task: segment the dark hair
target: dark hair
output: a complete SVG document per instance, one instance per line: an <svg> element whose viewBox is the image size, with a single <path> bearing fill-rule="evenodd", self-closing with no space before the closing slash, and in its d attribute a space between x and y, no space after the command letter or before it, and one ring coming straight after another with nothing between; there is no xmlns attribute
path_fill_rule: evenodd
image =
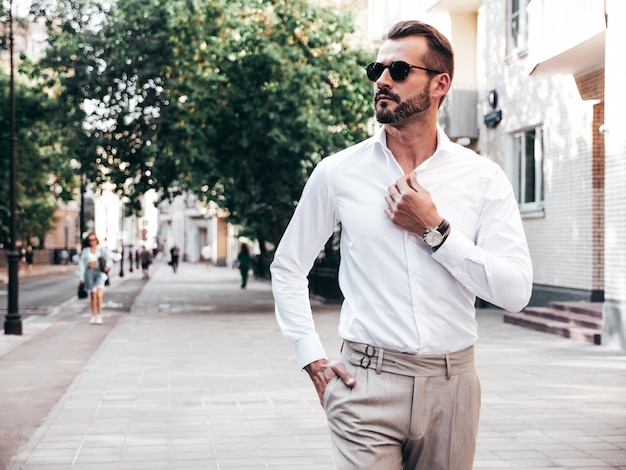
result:
<svg viewBox="0 0 626 470"><path fill-rule="evenodd" d="M424 55L423 59L425 66L430 69L437 70L447 73L452 81L454 73L454 53L451 45L447 38L434 27L425 23L414 20L405 21L399 22L393 26L387 35L387 39L392 40L413 36L422 36L427 40L428 48L430 54Z"/></svg>
<svg viewBox="0 0 626 470"><path fill-rule="evenodd" d="M96 232L92 232L88 233L84 240L83 245L85 246L89 246L89 238L93 236L96 240L96 241L99 245L99 240L95 233Z"/></svg>

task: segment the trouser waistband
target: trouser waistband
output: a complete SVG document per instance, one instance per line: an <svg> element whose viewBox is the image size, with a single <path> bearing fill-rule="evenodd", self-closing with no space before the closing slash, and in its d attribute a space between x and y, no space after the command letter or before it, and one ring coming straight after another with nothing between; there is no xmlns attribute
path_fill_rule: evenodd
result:
<svg viewBox="0 0 626 470"><path fill-rule="evenodd" d="M422 355L403 353L384 349L361 343L344 340L343 344L342 359L355 366L375 369L377 374L384 372L416 377L433 376L445 376L448 380L453 375L458 375L475 372L475 362L474 345L460 351L443 354Z"/></svg>

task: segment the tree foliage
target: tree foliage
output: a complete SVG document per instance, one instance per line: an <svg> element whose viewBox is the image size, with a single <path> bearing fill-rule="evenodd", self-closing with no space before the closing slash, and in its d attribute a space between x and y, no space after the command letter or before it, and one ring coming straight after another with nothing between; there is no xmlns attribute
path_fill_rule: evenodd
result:
<svg viewBox="0 0 626 470"><path fill-rule="evenodd" d="M347 39L353 28L350 16L305 0L122 0L116 2L91 0L59 0L51 7L41 3L38 10L49 15L50 49L40 67L51 72L62 85L60 100L65 117L61 121L75 131L75 146L83 153L77 156L90 180L97 183L108 180L133 201L149 188L155 188L167 196L189 189L205 200L214 200L229 209L234 221L244 224L258 239L278 242L311 169L322 157L364 138L371 111L369 86L361 68L367 62L365 53L350 46Z"/></svg>
<svg viewBox="0 0 626 470"><path fill-rule="evenodd" d="M15 215L17 235L17 240L29 240L34 237L38 237L41 244L54 221L54 213L60 201L67 201L73 198L77 182L70 162L66 157L62 147L62 139L54 119L56 115L56 102L47 92L47 88L37 81L29 79L31 65L27 62L22 62L21 69L14 65L14 81L16 145L16 176L17 210ZM3 111L0 116L0 241L8 246L10 235L10 185L11 133L10 94L9 75L0 70L0 107Z"/></svg>
<svg viewBox="0 0 626 470"><path fill-rule="evenodd" d="M165 135L185 136L171 141L160 139L160 150L170 157L158 161L159 170L168 164L181 187L189 187L206 198L215 199L230 210L234 220L243 224L261 240L278 241L292 213L305 181L315 163L330 153L364 138L367 133L366 124L370 116L369 87L362 73L362 64L366 62L364 52L352 50L345 39L352 30L350 18L329 8L322 8L305 1L241 1L224 4L215 1L213 9L201 8L187 10L189 16L179 15L172 41L175 60L166 82L171 98L170 113L177 117L164 122Z"/></svg>
<svg viewBox="0 0 626 470"><path fill-rule="evenodd" d="M61 83L62 91L59 100L60 122L71 131L73 155L90 181L100 187L105 181L114 184L120 194L128 195L137 209L139 197L148 189L156 186L149 170L155 159L155 149L152 144L156 137L157 122L166 97L162 85L162 72L168 59L167 7L155 0L139 1L121 0L116 3L84 0L36 4L36 13L47 15L49 34L49 49L39 65L42 74L47 74Z"/></svg>

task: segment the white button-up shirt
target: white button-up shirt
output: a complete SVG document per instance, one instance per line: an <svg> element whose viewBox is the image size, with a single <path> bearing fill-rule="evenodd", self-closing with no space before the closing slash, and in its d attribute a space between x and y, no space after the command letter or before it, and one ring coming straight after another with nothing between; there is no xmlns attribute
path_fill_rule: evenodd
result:
<svg viewBox="0 0 626 470"><path fill-rule="evenodd" d="M327 356L316 332L310 305L307 276L320 251L338 223L341 223L339 284L344 297L338 331L342 338L398 351L419 354L431 354L457 351L473 345L478 338L474 304L476 296L510 311L519 311L528 303L532 288L532 267L519 211L510 183L497 164L451 141L438 129L438 145L434 154L415 169L418 182L430 192L440 214L450 222L451 232L443 245L434 254L420 236L394 225L385 213L387 188L403 176L403 172L386 145L386 133L383 127L375 136L321 161L310 176L290 223L276 251L271 271L277 318L283 334L293 343L300 367Z"/></svg>

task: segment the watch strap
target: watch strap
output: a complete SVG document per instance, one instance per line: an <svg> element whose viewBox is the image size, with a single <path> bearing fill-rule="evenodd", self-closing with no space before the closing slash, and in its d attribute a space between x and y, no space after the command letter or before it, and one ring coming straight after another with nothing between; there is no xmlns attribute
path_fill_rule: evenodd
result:
<svg viewBox="0 0 626 470"><path fill-rule="evenodd" d="M436 229L439 233L441 233L443 237L441 242L438 246L432 247L432 252L436 252L444 243L448 237L449 233L447 233L450 227L450 225L448 221L444 218Z"/></svg>

